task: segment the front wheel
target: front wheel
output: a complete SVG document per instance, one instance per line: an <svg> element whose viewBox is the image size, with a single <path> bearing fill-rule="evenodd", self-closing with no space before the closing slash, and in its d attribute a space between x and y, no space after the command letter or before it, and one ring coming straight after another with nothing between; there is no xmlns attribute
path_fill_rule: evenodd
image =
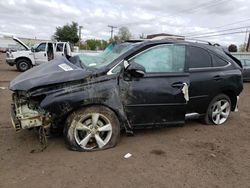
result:
<svg viewBox="0 0 250 188"><path fill-rule="evenodd" d="M26 59L19 59L16 64L16 67L18 71L23 72L31 68L32 66L30 62Z"/></svg>
<svg viewBox="0 0 250 188"><path fill-rule="evenodd" d="M220 125L226 122L230 114L231 110L231 102L230 98L227 95L221 94L217 96L216 96L210 103L205 116L205 123L207 124L211 124Z"/></svg>
<svg viewBox="0 0 250 188"><path fill-rule="evenodd" d="M74 112L68 117L67 122L64 129L64 134L66 143L70 149L80 151L92 151L101 150L109 148L114 147L119 139L120 135L120 127L119 122L114 112L108 108L101 106L90 106L92 107L87 107Z"/></svg>

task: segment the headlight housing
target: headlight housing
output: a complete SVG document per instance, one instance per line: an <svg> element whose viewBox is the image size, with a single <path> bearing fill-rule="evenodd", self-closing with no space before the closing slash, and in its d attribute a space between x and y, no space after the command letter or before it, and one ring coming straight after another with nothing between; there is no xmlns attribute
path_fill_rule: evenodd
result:
<svg viewBox="0 0 250 188"><path fill-rule="evenodd" d="M6 53L7 58L14 58L13 54L9 51L7 52Z"/></svg>

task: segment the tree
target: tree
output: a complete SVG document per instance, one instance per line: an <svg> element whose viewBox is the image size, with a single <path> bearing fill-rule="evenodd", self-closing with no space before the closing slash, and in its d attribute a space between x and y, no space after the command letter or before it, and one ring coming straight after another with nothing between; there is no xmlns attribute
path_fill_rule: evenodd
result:
<svg viewBox="0 0 250 188"><path fill-rule="evenodd" d="M240 44L239 47L239 52L245 52L246 50L246 43L242 44Z"/></svg>
<svg viewBox="0 0 250 188"><path fill-rule="evenodd" d="M69 42L73 44L77 43L79 41L78 30L78 24L76 22L72 22L69 26L69 24L67 24L61 27L56 27L56 31L53 36L53 38L57 40L58 41Z"/></svg>
<svg viewBox="0 0 250 188"><path fill-rule="evenodd" d="M145 35L143 34L145 33L143 33L139 35L139 38L142 39L146 39Z"/></svg>
<svg viewBox="0 0 250 188"><path fill-rule="evenodd" d="M231 44L230 46L229 44L228 51L231 52L237 52L237 46L235 44Z"/></svg>
<svg viewBox="0 0 250 188"><path fill-rule="evenodd" d="M104 40L94 39L88 39L90 40L86 40L84 46L81 46L82 49L95 50L104 50L108 44L108 42Z"/></svg>
<svg viewBox="0 0 250 188"><path fill-rule="evenodd" d="M126 27L121 27L120 29L119 27L118 35L114 36L114 39L115 41L120 40L129 40L131 37L132 36L128 28Z"/></svg>

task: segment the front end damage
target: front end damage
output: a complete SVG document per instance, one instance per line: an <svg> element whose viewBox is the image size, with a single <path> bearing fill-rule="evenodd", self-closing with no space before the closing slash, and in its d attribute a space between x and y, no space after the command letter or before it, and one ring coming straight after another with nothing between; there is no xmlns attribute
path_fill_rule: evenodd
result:
<svg viewBox="0 0 250 188"><path fill-rule="evenodd" d="M46 126L50 124L50 117L49 113L46 113L43 109L39 107L39 105L38 101L34 100L28 98L25 93L21 92L16 92L12 94L11 115L11 120L14 127L16 131L20 130L21 129L29 129L44 126Z"/></svg>

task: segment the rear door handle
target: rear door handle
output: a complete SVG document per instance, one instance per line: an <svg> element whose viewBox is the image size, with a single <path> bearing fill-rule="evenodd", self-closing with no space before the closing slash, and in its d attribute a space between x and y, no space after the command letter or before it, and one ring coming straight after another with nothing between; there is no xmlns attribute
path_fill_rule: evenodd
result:
<svg viewBox="0 0 250 188"><path fill-rule="evenodd" d="M171 85L173 88L182 88L184 84L181 82L176 82Z"/></svg>
<svg viewBox="0 0 250 188"><path fill-rule="evenodd" d="M216 81L218 81L224 79L219 75L217 75L212 78Z"/></svg>

